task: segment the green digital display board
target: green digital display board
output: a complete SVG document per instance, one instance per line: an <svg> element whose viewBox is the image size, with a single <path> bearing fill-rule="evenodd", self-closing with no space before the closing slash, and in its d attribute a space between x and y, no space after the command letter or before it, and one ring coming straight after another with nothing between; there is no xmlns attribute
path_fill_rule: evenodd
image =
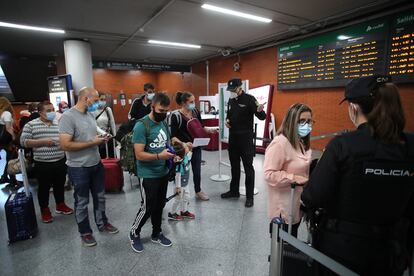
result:
<svg viewBox="0 0 414 276"><path fill-rule="evenodd" d="M412 70L407 69L410 65L410 61L414 56L414 48L410 45L407 50L407 44L411 44L414 37L413 27L414 17L414 12L408 12L363 23L306 39L285 44L278 47L278 89L281 90L328 87L341 87L346 85L351 79L376 74L390 73L397 82L413 82Z"/></svg>

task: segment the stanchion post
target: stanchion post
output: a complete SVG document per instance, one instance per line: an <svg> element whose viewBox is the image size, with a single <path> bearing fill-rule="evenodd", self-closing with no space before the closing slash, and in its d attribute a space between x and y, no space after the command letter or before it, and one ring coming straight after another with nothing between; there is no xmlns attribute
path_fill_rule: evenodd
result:
<svg viewBox="0 0 414 276"><path fill-rule="evenodd" d="M227 181L231 179L230 176L226 175L222 175L221 171L222 157L222 146L221 133L219 133L218 144L219 142L218 148L219 146L219 153L218 170L218 175L213 175L209 178L213 181L218 182L223 182Z"/></svg>

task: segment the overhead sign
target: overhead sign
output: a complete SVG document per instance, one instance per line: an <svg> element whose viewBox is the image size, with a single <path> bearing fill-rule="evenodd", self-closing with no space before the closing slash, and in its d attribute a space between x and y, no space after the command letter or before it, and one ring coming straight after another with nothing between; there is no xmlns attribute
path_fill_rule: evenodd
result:
<svg viewBox="0 0 414 276"><path fill-rule="evenodd" d="M163 64L142 63L132 62L105 61L93 61L93 68L96 69L122 70L138 70L159 71L163 71L184 72L191 72L191 67L186 65Z"/></svg>
<svg viewBox="0 0 414 276"><path fill-rule="evenodd" d="M285 44L278 47L278 88L281 90L329 87L343 87L352 79L377 74L390 74L395 83L414 82L414 9L401 13L392 15L376 20L356 25L320 35L314 37Z"/></svg>

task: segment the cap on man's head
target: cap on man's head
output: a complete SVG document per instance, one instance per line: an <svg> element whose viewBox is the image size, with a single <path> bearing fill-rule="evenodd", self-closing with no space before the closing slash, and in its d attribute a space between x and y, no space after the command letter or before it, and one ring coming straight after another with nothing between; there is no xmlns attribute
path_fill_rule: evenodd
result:
<svg viewBox="0 0 414 276"><path fill-rule="evenodd" d="M230 80L229 80L227 84L227 91L233 91L237 88L241 86L242 86L242 80L238 78L234 78Z"/></svg>
<svg viewBox="0 0 414 276"><path fill-rule="evenodd" d="M363 77L351 80L345 87L345 97L340 103L341 105L344 101L348 101L352 102L360 98L369 97L374 97L374 91L380 86L386 83L392 82L391 77L386 75L372 75L374 76Z"/></svg>
<svg viewBox="0 0 414 276"><path fill-rule="evenodd" d="M148 89L154 90L154 86L150 83L145 83L144 86L144 91L150 90Z"/></svg>

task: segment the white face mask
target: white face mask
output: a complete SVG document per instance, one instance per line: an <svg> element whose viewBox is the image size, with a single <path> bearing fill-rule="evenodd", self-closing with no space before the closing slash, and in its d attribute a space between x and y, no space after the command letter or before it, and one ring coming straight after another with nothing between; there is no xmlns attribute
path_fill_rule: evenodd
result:
<svg viewBox="0 0 414 276"><path fill-rule="evenodd" d="M230 92L230 98L233 99L237 97L239 95L235 92Z"/></svg>

